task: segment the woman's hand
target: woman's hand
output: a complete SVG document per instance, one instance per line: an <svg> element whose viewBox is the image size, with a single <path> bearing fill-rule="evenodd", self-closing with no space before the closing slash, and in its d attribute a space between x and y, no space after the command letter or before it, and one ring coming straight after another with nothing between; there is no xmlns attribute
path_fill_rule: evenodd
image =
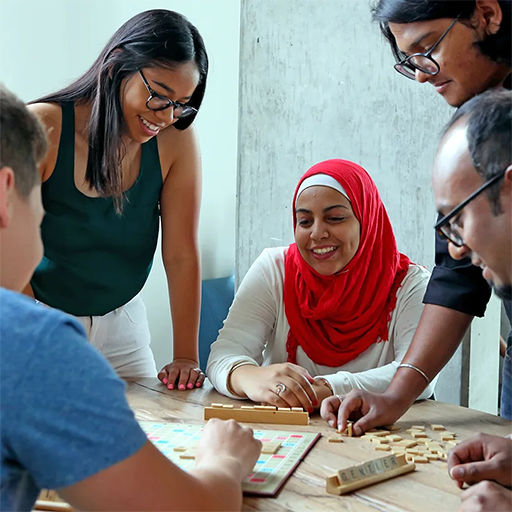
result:
<svg viewBox="0 0 512 512"><path fill-rule="evenodd" d="M512 487L512 440L506 437L502 437L485 434L480 434L459 444L450 451L448 457L448 470L451 477L457 482L458 486L462 488L464 483L473 484L485 480L494 481L506 487Z"/></svg>
<svg viewBox="0 0 512 512"><path fill-rule="evenodd" d="M318 397L313 387L314 379L305 369L297 365L289 363L282 363L263 367L248 365L238 367L230 374L230 384L235 393L246 396L253 401L267 403L279 407L301 407L311 413L318 404Z"/></svg>
<svg viewBox="0 0 512 512"><path fill-rule="evenodd" d="M170 389L188 390L201 387L204 384L205 376L199 367L198 362L190 359L182 358L177 358L171 363L167 365L159 372L158 377L159 380Z"/></svg>

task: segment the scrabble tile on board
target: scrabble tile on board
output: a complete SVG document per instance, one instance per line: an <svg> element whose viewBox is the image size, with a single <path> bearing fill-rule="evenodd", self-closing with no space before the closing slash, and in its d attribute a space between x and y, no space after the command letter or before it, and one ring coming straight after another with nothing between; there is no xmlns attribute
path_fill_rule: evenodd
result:
<svg viewBox="0 0 512 512"><path fill-rule="evenodd" d="M342 443L343 441L344 440L340 437L338 436L336 437L330 437L328 440L328 442L333 443Z"/></svg>
<svg viewBox="0 0 512 512"><path fill-rule="evenodd" d="M375 450L380 451L390 451L391 449L391 447L389 445L385 444L378 444L375 446Z"/></svg>
<svg viewBox="0 0 512 512"><path fill-rule="evenodd" d="M403 439L401 436L397 435L389 435L385 437L391 441L389 442L395 442L402 441Z"/></svg>
<svg viewBox="0 0 512 512"><path fill-rule="evenodd" d="M279 450L281 446L281 443L277 442L271 442L267 443L263 443L262 446L261 453L264 454L276 454Z"/></svg>
<svg viewBox="0 0 512 512"><path fill-rule="evenodd" d="M419 430L421 431L425 431L425 427L420 425L415 425L411 426L411 429Z"/></svg>
<svg viewBox="0 0 512 512"><path fill-rule="evenodd" d="M432 430L435 431L442 431L446 430L444 426L440 424L432 424L431 427Z"/></svg>

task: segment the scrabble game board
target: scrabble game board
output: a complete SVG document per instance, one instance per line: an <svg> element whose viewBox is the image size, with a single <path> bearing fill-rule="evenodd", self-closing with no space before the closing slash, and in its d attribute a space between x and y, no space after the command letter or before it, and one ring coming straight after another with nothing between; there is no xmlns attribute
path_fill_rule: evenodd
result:
<svg viewBox="0 0 512 512"><path fill-rule="evenodd" d="M275 496L279 490L320 436L319 433L259 430L254 430L254 436L265 444L280 443L280 447L275 454L261 454L255 466L253 471L243 483L243 493L265 496ZM139 422L151 442L167 457L185 471L192 471L195 464L193 457L195 452L195 448L200 438L203 425L172 423ZM190 458L179 458L184 457L190 452Z"/></svg>

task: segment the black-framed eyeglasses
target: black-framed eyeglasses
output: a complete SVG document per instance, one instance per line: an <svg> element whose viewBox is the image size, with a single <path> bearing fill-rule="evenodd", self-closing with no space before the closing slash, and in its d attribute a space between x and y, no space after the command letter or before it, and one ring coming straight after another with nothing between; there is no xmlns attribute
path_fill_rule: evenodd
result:
<svg viewBox="0 0 512 512"><path fill-rule="evenodd" d="M434 45L425 53L416 53L408 56L394 65L395 70L407 78L414 80L416 79L416 69L426 74L433 76L439 73L440 67L438 63L433 59L431 55L436 49L457 21L458 21L459 17L458 15L452 22Z"/></svg>
<svg viewBox="0 0 512 512"><path fill-rule="evenodd" d="M171 107L173 107L173 118L182 118L197 113L197 109L191 106L173 101L165 96L159 94L151 88L146 78L141 70L138 70L142 80L150 95L146 102L146 106L149 110L156 111L161 111Z"/></svg>
<svg viewBox="0 0 512 512"><path fill-rule="evenodd" d="M463 238L451 224L450 222L459 212L484 191L486 190L503 178L508 168L503 171L486 182L468 197L437 222L434 227L441 237L448 240L451 243L457 247L461 247L465 245Z"/></svg>

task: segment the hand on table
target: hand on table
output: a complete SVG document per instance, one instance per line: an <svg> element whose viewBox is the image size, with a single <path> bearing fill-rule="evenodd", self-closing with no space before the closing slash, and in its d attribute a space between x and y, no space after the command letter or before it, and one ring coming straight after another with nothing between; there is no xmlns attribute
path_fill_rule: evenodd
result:
<svg viewBox="0 0 512 512"><path fill-rule="evenodd" d="M512 509L512 491L494 482L487 481L483 481L470 487L461 494L461 506L458 512L510 512Z"/></svg>
<svg viewBox="0 0 512 512"><path fill-rule="evenodd" d="M229 472L234 479L241 481L251 472L261 452L261 442L253 437L253 430L247 427L243 427L234 420L223 421L215 418L208 421L204 429L197 447L195 460L197 468L213 466L218 470L220 466Z"/></svg>
<svg viewBox="0 0 512 512"><path fill-rule="evenodd" d="M159 372L158 377L159 380L170 389L188 390L201 387L204 384L205 376L199 367L199 364L194 360L183 358L177 358L171 363L167 365Z"/></svg>
<svg viewBox="0 0 512 512"><path fill-rule="evenodd" d="M263 367L248 365L238 367L231 373L231 387L238 393L244 393L251 401L266 403L279 407L301 407L310 413L318 404L318 397L313 387L314 379L303 367L290 363L282 363Z"/></svg>
<svg viewBox="0 0 512 512"><path fill-rule="evenodd" d="M329 397L322 402L321 411L321 416L333 427L338 427L338 430L343 431L347 425L347 420L358 420L353 426L353 433L358 436L370 429L379 426L391 424L401 417L407 408L402 405L394 396L385 394L376 394L361 390L352 390L346 395L342 396L342 401L340 405L340 399L336 396Z"/></svg>
<svg viewBox="0 0 512 512"><path fill-rule="evenodd" d="M485 480L491 480L507 487L512 487L512 439L484 434L479 434L459 444L448 453L448 470L451 477L457 482L458 486L462 488L464 483L473 484Z"/></svg>

